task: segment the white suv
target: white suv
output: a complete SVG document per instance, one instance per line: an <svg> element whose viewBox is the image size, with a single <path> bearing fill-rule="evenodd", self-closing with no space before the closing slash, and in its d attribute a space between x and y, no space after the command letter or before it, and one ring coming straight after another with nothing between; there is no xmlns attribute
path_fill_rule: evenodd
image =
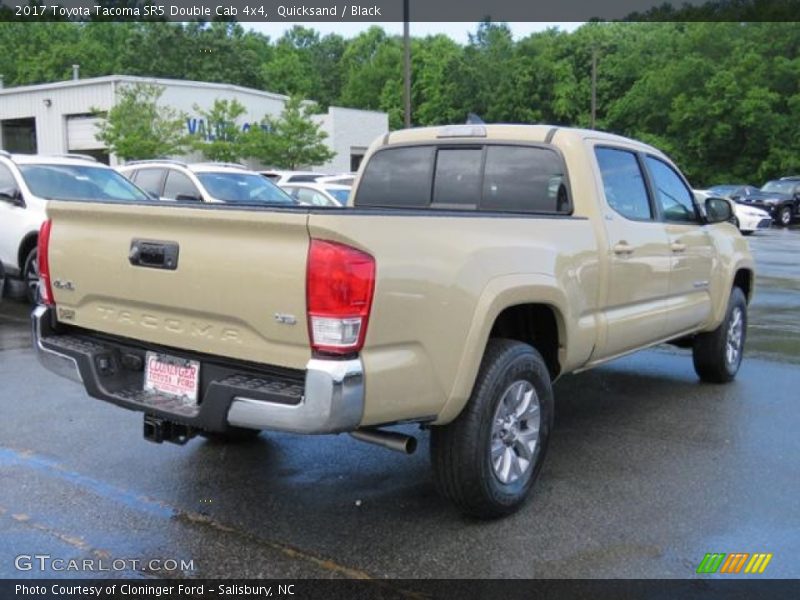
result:
<svg viewBox="0 0 800 600"><path fill-rule="evenodd" d="M298 203L269 180L241 165L230 163L201 163L189 164L174 160L158 159L152 160L133 161L117 170L151 195L165 201L285 205L290 206Z"/></svg>
<svg viewBox="0 0 800 600"><path fill-rule="evenodd" d="M13 278L24 282L28 299L34 303L38 298L38 272L37 245L39 229L46 218L45 210L47 202L53 200L91 200L148 201L147 195L111 168L95 161L92 157L72 154L55 156L10 154L0 150L0 262L7 281Z"/></svg>

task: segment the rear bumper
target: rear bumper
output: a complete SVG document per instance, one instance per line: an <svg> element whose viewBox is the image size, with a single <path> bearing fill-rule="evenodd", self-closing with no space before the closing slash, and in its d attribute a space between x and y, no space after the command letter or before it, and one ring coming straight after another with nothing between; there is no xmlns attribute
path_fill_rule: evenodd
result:
<svg viewBox="0 0 800 600"><path fill-rule="evenodd" d="M304 372L265 368L218 362L212 357L188 356L180 350L166 350L170 353L201 360L200 400L197 405L186 405L174 398L143 391L143 357L147 350L163 351L159 348L147 348L128 341L109 340L85 334L65 334L57 332L52 309L38 305L32 315L33 344L42 365L54 373L83 384L90 396L121 406L208 431L223 431L230 426L311 434L337 433L355 430L361 421L364 407L364 379L362 361L357 358L343 361L310 359Z"/></svg>

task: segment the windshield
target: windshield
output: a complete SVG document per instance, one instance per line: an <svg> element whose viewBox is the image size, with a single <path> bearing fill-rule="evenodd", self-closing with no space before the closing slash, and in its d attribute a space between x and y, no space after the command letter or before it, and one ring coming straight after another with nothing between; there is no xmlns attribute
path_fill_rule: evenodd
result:
<svg viewBox="0 0 800 600"><path fill-rule="evenodd" d="M335 198L341 205L345 205L349 199L350 191L349 189L338 189L326 188L326 192Z"/></svg>
<svg viewBox="0 0 800 600"><path fill-rule="evenodd" d="M212 197L227 203L296 205L293 199L269 180L260 175L245 173L209 172L195 174Z"/></svg>
<svg viewBox="0 0 800 600"><path fill-rule="evenodd" d="M150 200L147 194L121 175L112 169L92 166L72 165L23 164L18 167L27 186L35 196L50 200L79 200L98 201L109 200L137 202Z"/></svg>
<svg viewBox="0 0 800 600"><path fill-rule="evenodd" d="M791 194L796 183L791 181L776 181L767 182L761 189L762 191L769 192L776 192L780 193Z"/></svg>

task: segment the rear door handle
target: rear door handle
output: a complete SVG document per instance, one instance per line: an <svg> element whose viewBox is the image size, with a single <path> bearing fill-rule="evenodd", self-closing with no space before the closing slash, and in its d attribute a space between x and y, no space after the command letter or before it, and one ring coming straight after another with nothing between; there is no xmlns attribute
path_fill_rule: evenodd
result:
<svg viewBox="0 0 800 600"><path fill-rule="evenodd" d="M173 270L177 269L178 264L179 246L176 242L168 242L148 240L132 239L129 252L129 262L133 266L160 269Z"/></svg>
<svg viewBox="0 0 800 600"><path fill-rule="evenodd" d="M620 255L629 255L633 253L634 247L630 245L626 242L622 241L613 246L613 250L615 254Z"/></svg>
<svg viewBox="0 0 800 600"><path fill-rule="evenodd" d="M671 244L671 249L673 253L681 253L685 251L686 249L686 245L682 243L678 242L675 242Z"/></svg>

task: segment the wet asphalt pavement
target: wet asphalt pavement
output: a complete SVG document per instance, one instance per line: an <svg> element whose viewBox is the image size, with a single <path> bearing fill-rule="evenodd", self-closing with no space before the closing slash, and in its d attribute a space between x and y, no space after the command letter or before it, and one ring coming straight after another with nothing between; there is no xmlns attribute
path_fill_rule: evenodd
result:
<svg viewBox="0 0 800 600"><path fill-rule="evenodd" d="M763 576L800 578L800 229L767 231L749 238L758 264L757 296L752 306L747 353L737 381L724 387L698 383L688 352L665 347L643 352L589 372L564 378L556 386L556 423L546 463L531 500L517 515L498 522L479 522L459 516L434 490L428 462L428 435L421 433L419 451L409 458L341 436L307 437L265 433L254 441L233 446L196 439L183 447L151 444L141 439L142 416L86 397L82 387L44 371L36 362L30 347L26 306L5 300L0 311L0 577L81 576L73 572L16 571L17 555L44 554L66 559L172 560L191 562L185 571L158 572L133 565L101 576L154 577L371 577L375 578L526 577L691 577L706 552L769 552L775 555Z"/></svg>

